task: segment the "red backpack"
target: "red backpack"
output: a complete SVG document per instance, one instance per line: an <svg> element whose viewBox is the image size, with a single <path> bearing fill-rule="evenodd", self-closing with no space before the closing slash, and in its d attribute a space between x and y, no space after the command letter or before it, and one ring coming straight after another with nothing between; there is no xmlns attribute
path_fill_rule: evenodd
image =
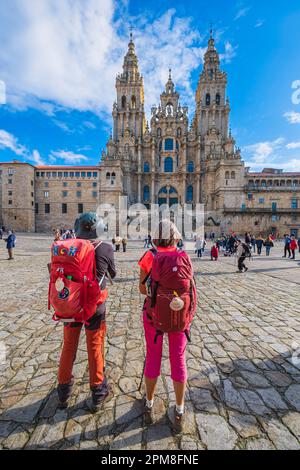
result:
<svg viewBox="0 0 300 470"><path fill-rule="evenodd" d="M100 245L94 246L89 240L73 239L54 242L51 249L52 254L48 297L48 309L50 310L52 305L55 312L53 316L53 320L67 322L79 322L87 324L89 319L95 314L98 304L104 301L96 274L96 270L95 249Z"/></svg>
<svg viewBox="0 0 300 470"><path fill-rule="evenodd" d="M190 341L189 328L195 314L197 298L196 289L191 261L187 253L180 251L172 251L170 252L153 252L154 258L152 268L150 275L151 279L151 302L148 313L152 323L157 331L157 336L164 333L184 331Z"/></svg>

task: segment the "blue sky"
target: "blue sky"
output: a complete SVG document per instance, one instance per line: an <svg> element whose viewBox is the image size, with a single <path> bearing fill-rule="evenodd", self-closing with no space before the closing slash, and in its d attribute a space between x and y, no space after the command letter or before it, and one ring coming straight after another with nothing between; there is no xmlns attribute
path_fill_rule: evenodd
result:
<svg viewBox="0 0 300 470"><path fill-rule="evenodd" d="M101 0L0 0L0 41L5 45L0 51L0 161L16 159L33 163L70 164L97 164L112 127L111 110L115 95L115 75L121 70L123 58L127 48L130 24L132 25L141 72L144 76L146 107L148 118L151 105L157 103L171 67L174 80L183 104L188 104L191 118L193 114L194 96L212 21L223 68L228 74L228 94L232 107L231 124L237 145L242 148L243 158L253 171L267 167L277 167L292 171L300 171L300 0L283 1L279 0L216 0L212 2L201 0L180 1ZM3 84L7 87L4 95Z"/></svg>

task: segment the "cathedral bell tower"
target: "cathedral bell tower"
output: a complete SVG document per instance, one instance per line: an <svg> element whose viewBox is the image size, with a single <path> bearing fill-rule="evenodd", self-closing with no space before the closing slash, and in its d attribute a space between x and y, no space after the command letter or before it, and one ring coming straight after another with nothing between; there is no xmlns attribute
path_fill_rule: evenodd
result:
<svg viewBox="0 0 300 470"><path fill-rule="evenodd" d="M124 135L128 133L137 140L141 139L143 135L145 127L144 100L144 96L143 77L139 74L138 59L136 55L134 42L131 33L128 47L128 51L124 58L123 72L117 76L116 82L117 100L114 104L113 109L113 139L115 143L121 140Z"/></svg>
<svg viewBox="0 0 300 470"><path fill-rule="evenodd" d="M196 121L197 131L201 136L205 136L205 134L215 128L219 131L222 138L226 139L228 136L229 116L230 110L229 101L226 97L227 73L220 71L220 60L219 55L215 47L215 42L211 32L207 50L204 57L204 67L199 79L198 86L196 93Z"/></svg>

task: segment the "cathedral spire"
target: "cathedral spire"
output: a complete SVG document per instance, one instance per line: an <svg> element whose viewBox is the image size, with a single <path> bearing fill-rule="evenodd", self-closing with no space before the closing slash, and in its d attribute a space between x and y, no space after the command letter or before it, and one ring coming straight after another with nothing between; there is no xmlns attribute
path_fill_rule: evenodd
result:
<svg viewBox="0 0 300 470"><path fill-rule="evenodd" d="M169 70L169 75L168 80L166 84L166 93L169 94L173 94L175 90L175 86L173 81L172 78L172 71L170 67Z"/></svg>
<svg viewBox="0 0 300 470"><path fill-rule="evenodd" d="M131 29L130 36L130 40L128 44L128 50L124 58L123 71L124 76L128 79L133 79L133 81L138 74L138 60L137 56L135 52L135 45L133 39L133 34Z"/></svg>

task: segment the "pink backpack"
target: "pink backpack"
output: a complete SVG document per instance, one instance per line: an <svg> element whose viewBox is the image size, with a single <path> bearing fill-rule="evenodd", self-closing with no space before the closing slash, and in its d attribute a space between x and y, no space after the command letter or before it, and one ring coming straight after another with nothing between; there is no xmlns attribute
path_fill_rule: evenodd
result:
<svg viewBox="0 0 300 470"><path fill-rule="evenodd" d="M96 275L96 269L95 250L99 244L95 248L90 241L78 239L68 239L54 242L51 249L51 263L50 278L48 300L48 309L54 308L53 320L67 322L80 322L87 324L89 319L96 313L97 305L103 302L102 294L106 291L101 291Z"/></svg>
<svg viewBox="0 0 300 470"><path fill-rule="evenodd" d="M184 331L189 340L189 328L195 314L197 301L196 288L193 273L193 269L191 261L187 253L180 251L174 251L170 252L153 252L154 258L151 273L151 303L148 313L153 325L157 331L157 335L172 332L179 332Z"/></svg>

